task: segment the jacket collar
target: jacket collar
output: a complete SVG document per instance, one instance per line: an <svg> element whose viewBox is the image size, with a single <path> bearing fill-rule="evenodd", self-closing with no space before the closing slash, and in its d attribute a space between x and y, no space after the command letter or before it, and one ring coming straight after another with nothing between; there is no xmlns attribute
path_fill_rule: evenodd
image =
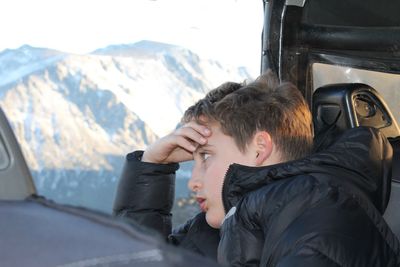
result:
<svg viewBox="0 0 400 267"><path fill-rule="evenodd" d="M391 167L392 149L386 138L376 129L364 127L358 127L346 131L338 138L336 142L319 152L302 159L263 167L252 167L236 164L230 165L226 174L222 191L222 196L224 207L226 213L232 207L247 193L264 186L270 186L274 181L291 178L300 175L312 174L318 178L318 174L327 174L334 178L334 182L341 183L352 186L355 191L361 192L368 197L382 214L386 208L390 196L391 176Z"/></svg>

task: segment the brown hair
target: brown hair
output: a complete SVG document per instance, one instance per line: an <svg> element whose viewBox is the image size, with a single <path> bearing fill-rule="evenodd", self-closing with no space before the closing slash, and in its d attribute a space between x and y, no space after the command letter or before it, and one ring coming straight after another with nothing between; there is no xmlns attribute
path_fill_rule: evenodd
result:
<svg viewBox="0 0 400 267"><path fill-rule="evenodd" d="M242 84L230 82L225 83L215 89L210 91L206 96L188 109L185 113L182 121L187 122L194 119L201 123L201 117L216 121L221 125L221 129L224 134L232 136L241 151L245 151L248 144L257 131L266 131L270 134L273 141L281 155L282 160L292 160L306 156L311 151L312 145L312 124L311 113L305 100L298 89L291 83L280 83L270 70L268 72L258 77L255 81L248 84Z"/></svg>

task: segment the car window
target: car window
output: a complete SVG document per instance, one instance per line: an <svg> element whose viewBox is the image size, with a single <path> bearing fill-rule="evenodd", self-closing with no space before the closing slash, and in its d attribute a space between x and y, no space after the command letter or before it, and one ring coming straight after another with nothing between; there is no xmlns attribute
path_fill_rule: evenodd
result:
<svg viewBox="0 0 400 267"><path fill-rule="evenodd" d="M175 128L185 109L211 89L228 80L239 82L257 77L259 70L262 24L263 14L261 1L230 0L218 1L169 0L163 1L125 1L121 0L105 1L34 1L14 0L1 2L0 26L3 40L0 46L0 104L10 121L31 171L39 194L57 202L86 207L110 213L125 155L131 151L143 149L159 137L166 134ZM175 223L180 223L197 210L186 184L190 174L191 163L183 164L177 174L175 208Z"/></svg>
<svg viewBox="0 0 400 267"><path fill-rule="evenodd" d="M400 75L396 74L365 70L343 66L316 63L312 65L313 79L313 91L320 87L328 84L341 83L364 83L369 85L379 92L384 99L390 110L397 121L400 122Z"/></svg>

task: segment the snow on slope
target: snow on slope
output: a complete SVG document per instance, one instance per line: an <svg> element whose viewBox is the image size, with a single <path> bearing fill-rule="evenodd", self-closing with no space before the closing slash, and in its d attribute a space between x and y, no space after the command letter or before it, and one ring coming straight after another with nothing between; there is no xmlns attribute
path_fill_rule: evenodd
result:
<svg viewBox="0 0 400 267"><path fill-rule="evenodd" d="M135 111L160 136L167 134L181 117L186 108L203 96L208 91L227 81L241 82L251 76L242 68L222 65L216 61L202 59L190 51L181 47L147 41L142 41L133 45L112 46L96 51L92 54L101 55L110 55L114 57L115 67L119 69L120 73L130 80L130 86L126 87L127 90L118 90L114 91L130 109ZM124 79L117 76L115 74L114 79Z"/></svg>
<svg viewBox="0 0 400 267"><path fill-rule="evenodd" d="M28 45L25 45L16 50L6 49L0 53L0 86L3 86L19 79L37 70L39 70L62 59L65 55L64 53L54 50L42 48L35 48Z"/></svg>

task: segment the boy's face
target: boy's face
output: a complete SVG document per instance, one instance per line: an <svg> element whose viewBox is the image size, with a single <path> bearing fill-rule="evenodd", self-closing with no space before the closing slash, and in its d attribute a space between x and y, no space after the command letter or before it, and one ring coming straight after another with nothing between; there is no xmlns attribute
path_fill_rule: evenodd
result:
<svg viewBox="0 0 400 267"><path fill-rule="evenodd" d="M223 133L220 128L219 124L216 123L208 125L212 133L208 140L207 144L203 146L199 146L194 153L194 158L195 164L193 168L192 175L188 185L191 190L196 193L196 198L202 211L206 212L206 220L209 225L214 228L220 228L222 222L225 215L222 199L222 186L228 167L233 163L251 166L255 165L254 160L256 152L251 149L246 149L245 153L241 152L235 143L233 138Z"/></svg>

